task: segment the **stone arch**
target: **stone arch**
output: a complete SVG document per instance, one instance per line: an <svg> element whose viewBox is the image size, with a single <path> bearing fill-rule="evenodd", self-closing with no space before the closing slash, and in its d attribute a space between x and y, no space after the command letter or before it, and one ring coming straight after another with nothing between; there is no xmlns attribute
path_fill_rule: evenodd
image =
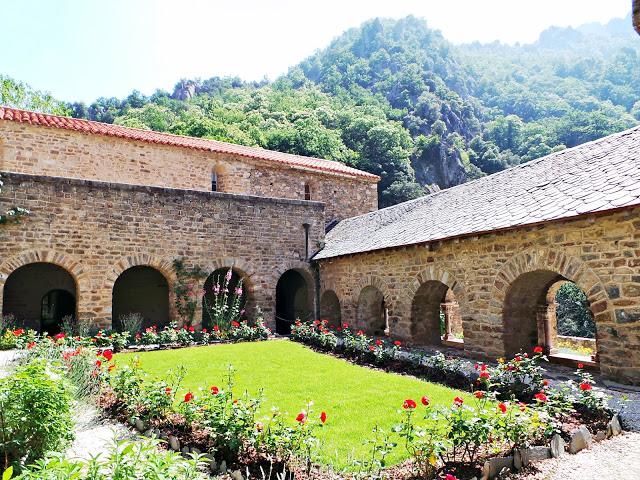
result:
<svg viewBox="0 0 640 480"><path fill-rule="evenodd" d="M339 298L335 291L331 289L327 289L321 294L320 301L320 315L321 319L327 319L330 323L337 327L341 324L342 317L341 310L341 306Z"/></svg>
<svg viewBox="0 0 640 480"><path fill-rule="evenodd" d="M133 267L142 266L146 266L151 267L159 271L166 279L170 286L175 282L175 273L173 269L173 261L168 259L164 259L156 256L142 253L144 254L137 254L125 257L117 261L109 271L106 276L105 281L108 288L112 289L116 281L123 272Z"/></svg>
<svg viewBox="0 0 640 480"><path fill-rule="evenodd" d="M76 313L78 317L84 316L81 310L81 298L87 296L87 292L83 289L87 288L84 281L85 271L80 261L68 255L49 249L38 249L34 250L27 250L6 259L0 263L0 312L3 312L4 288L9 275L19 268L26 265L36 263L48 263L60 267L70 274L75 283L76 309Z"/></svg>
<svg viewBox="0 0 640 480"><path fill-rule="evenodd" d="M12 315L21 326L54 335L63 331L63 325L68 316L72 321L78 317L78 285L76 279L68 270L54 263L38 261L24 264L16 268L7 276L2 289L2 315Z"/></svg>
<svg viewBox="0 0 640 480"><path fill-rule="evenodd" d="M374 275L363 275L354 286L352 291L355 308L355 324L358 329L361 329L371 334L377 334L390 333L389 314L392 306L390 289L383 279Z"/></svg>
<svg viewBox="0 0 640 480"><path fill-rule="evenodd" d="M155 325L160 329L168 325L170 318L170 292L169 283L165 275L159 270L154 267L146 265L137 265L124 270L114 283L112 291L112 327L117 330L122 331L124 327L120 320L125 316L133 314L141 315L143 320L142 328Z"/></svg>
<svg viewBox="0 0 640 480"><path fill-rule="evenodd" d="M545 322L540 319L546 314L542 311L547 305L548 294L553 285L562 281L569 281L575 284L586 294L590 308L596 320L607 321L611 319L611 306L603 284L595 273L583 261L559 251L542 249L524 252L513 257L509 262L505 263L495 277L492 290L492 299L490 307L490 320L497 325L501 325L504 349L506 354L511 354L520 348L530 349L531 343L539 343L543 339L549 337L548 325L544 326ZM516 317L522 319L527 315L526 323L515 324ZM531 314L534 308L538 308L536 315Z"/></svg>
<svg viewBox="0 0 640 480"><path fill-rule="evenodd" d="M315 315L315 283L313 277L305 265L305 268L294 267L283 271L278 277L275 287L275 320L276 332L280 334L286 334L290 333L291 325L296 320L308 321Z"/></svg>
<svg viewBox="0 0 640 480"><path fill-rule="evenodd" d="M249 266L245 262L231 258L222 258L214 261L209 264L203 269L208 275L201 280L200 290L203 290L203 295L199 297L199 303L198 308L202 321L202 326L211 328L212 319L207 312L207 307L213 299L213 295L212 290L215 283L221 283L224 281L220 276L225 275L230 268L232 272L232 277L229 283L230 288L234 290L241 284L242 291L241 298L242 309L245 311L243 318L252 319L256 311L256 298L255 294L256 284L253 278L253 273L249 273Z"/></svg>

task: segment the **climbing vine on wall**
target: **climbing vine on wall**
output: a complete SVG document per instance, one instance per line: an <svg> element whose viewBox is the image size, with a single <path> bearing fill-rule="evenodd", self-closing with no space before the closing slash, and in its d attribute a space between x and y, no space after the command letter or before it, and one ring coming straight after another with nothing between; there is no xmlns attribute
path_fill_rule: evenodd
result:
<svg viewBox="0 0 640 480"><path fill-rule="evenodd" d="M22 207L14 206L5 212L0 214L0 225L11 223L19 223L21 218L30 215L30 211ZM2 193L3 182L0 177L0 193Z"/></svg>
<svg viewBox="0 0 640 480"><path fill-rule="evenodd" d="M189 267L185 265L183 258L176 258L173 262L173 268L176 275L176 281L173 288L176 310L180 317L184 325L192 325L194 321L196 311L199 297L201 293L197 288L198 281L207 277L207 273L199 266Z"/></svg>

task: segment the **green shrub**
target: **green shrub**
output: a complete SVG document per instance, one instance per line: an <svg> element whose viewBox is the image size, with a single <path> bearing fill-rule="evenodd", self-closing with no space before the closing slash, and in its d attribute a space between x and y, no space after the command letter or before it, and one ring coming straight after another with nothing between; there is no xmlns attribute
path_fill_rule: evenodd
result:
<svg viewBox="0 0 640 480"><path fill-rule="evenodd" d="M0 380L0 460L5 468L11 465L17 468L30 464L41 458L48 452L62 450L73 438L71 413L71 396L62 372L53 368L44 360L34 360L25 365L18 367L13 374Z"/></svg>
<svg viewBox="0 0 640 480"><path fill-rule="evenodd" d="M116 442L107 455L94 457L87 461L66 459L63 454L52 454L36 462L23 471L15 480L59 480L66 479L89 480L129 480L134 479L157 480L197 480L209 478L204 473L206 465L201 456L192 455L187 460L179 454L171 451L163 451L158 449L156 440L145 442Z"/></svg>

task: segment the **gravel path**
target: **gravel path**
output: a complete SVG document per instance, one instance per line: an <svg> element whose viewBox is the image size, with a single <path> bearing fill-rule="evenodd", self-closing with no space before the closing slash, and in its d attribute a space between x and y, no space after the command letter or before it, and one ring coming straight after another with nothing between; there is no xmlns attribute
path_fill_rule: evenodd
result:
<svg viewBox="0 0 640 480"><path fill-rule="evenodd" d="M582 451L574 455L565 455L558 459L546 460L535 464L529 472L508 478L520 480L606 480L610 479L621 480L640 480L640 433L634 432L627 432L622 435L594 444L591 449Z"/></svg>

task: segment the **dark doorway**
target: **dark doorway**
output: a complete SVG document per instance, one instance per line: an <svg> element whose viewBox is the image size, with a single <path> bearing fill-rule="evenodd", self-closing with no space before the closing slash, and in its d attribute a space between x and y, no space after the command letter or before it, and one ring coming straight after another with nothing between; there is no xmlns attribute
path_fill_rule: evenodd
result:
<svg viewBox="0 0 640 480"><path fill-rule="evenodd" d="M55 335L62 332L63 320L75 318L75 307L76 301L74 295L65 290L56 289L50 291L42 297L41 306L41 310L40 331L46 332L50 335Z"/></svg>
<svg viewBox="0 0 640 480"><path fill-rule="evenodd" d="M44 262L38 262L25 265L12 272L7 279L4 288L2 314L14 316L17 323L23 327L41 331L44 322L48 334L55 334L60 332L62 319L66 316L76 317L76 282L69 272L57 265Z"/></svg>
<svg viewBox="0 0 640 480"><path fill-rule="evenodd" d="M310 319L311 313L310 297L308 285L304 277L298 272L294 270L287 270L280 278L277 284L276 291L276 333L286 335L291 334L291 324L298 319L305 321Z"/></svg>
<svg viewBox="0 0 640 480"><path fill-rule="evenodd" d="M153 267L145 266L134 266L124 271L115 282L112 295L112 309L113 327L117 330L121 329L120 320L124 315L133 314L140 314L143 318L143 329L156 324L160 329L169 324L169 290L168 283L164 275Z"/></svg>

